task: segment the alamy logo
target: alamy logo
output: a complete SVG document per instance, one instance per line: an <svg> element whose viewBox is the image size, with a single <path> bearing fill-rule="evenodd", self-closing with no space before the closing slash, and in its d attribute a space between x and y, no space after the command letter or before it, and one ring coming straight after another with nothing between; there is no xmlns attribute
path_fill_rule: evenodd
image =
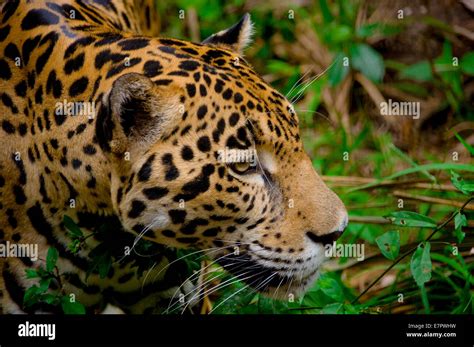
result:
<svg viewBox="0 0 474 347"><path fill-rule="evenodd" d="M218 150L218 161L225 163L239 163L248 162L252 166L256 166L257 162L257 157L256 150L254 149L241 150L237 149L230 149L227 147L224 149Z"/></svg>
<svg viewBox="0 0 474 347"><path fill-rule="evenodd" d="M38 244L20 244L10 243L10 241L6 241L4 244L0 244L0 258L15 257L23 258L27 257L34 261L38 260Z"/></svg>
<svg viewBox="0 0 474 347"><path fill-rule="evenodd" d="M95 102L68 102L65 98L62 102L57 102L55 105L55 115L74 116L85 116L89 118L89 119L93 119L96 113L95 110Z"/></svg>
<svg viewBox="0 0 474 347"><path fill-rule="evenodd" d="M381 115L388 116L409 116L415 119L420 119L420 102L400 102L389 99L388 102L380 102L380 111Z"/></svg>
<svg viewBox="0 0 474 347"><path fill-rule="evenodd" d="M325 256L328 257L338 257L338 258L342 257L355 258L359 261L363 261L365 258L365 244L336 244L336 242L332 242L334 243L325 245Z"/></svg>
<svg viewBox="0 0 474 347"><path fill-rule="evenodd" d="M18 329L18 337L46 337L50 340L55 340L55 324L41 324L31 323L27 321L23 324L19 324Z"/></svg>

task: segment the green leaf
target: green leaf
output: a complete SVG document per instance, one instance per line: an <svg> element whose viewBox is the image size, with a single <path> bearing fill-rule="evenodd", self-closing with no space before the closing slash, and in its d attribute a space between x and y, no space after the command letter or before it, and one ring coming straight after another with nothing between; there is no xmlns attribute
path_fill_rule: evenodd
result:
<svg viewBox="0 0 474 347"><path fill-rule="evenodd" d="M58 298L56 295L47 293L41 297L41 301L42 301L48 304L56 304L56 302Z"/></svg>
<svg viewBox="0 0 474 347"><path fill-rule="evenodd" d="M330 23L333 19L333 17L331 13L328 5L326 1L327 0L319 0L319 4L321 9L321 13L323 17L324 23Z"/></svg>
<svg viewBox="0 0 474 347"><path fill-rule="evenodd" d="M325 306L321 311L322 314L335 314L342 313L343 305L342 303L333 303Z"/></svg>
<svg viewBox="0 0 474 347"><path fill-rule="evenodd" d="M65 314L85 314L86 312L85 308L81 303L77 302L71 302L70 298L67 296L63 296L61 299L61 306Z"/></svg>
<svg viewBox="0 0 474 347"><path fill-rule="evenodd" d="M46 261L46 271L51 272L53 271L56 265L56 263L58 259L58 252L55 248L51 247L48 250Z"/></svg>
<svg viewBox="0 0 474 347"><path fill-rule="evenodd" d="M420 84L414 84L413 82L404 80L406 81L397 82L395 81L391 83L393 86L401 91L406 93L413 94L413 96L421 98L425 98L429 96L431 94L430 93L427 88Z"/></svg>
<svg viewBox="0 0 474 347"><path fill-rule="evenodd" d="M474 52L469 52L463 56L460 63L461 69L464 73L471 75L474 75Z"/></svg>
<svg viewBox="0 0 474 347"><path fill-rule="evenodd" d="M434 68L435 70L448 87L454 94L457 98L461 98L463 94L461 79L461 72L459 66L453 64L452 44L448 41L444 41L442 53L439 57L435 59L434 64Z"/></svg>
<svg viewBox="0 0 474 347"><path fill-rule="evenodd" d="M462 231L462 227L468 226L467 219L465 215L459 212L455 215L454 223L455 221L455 234L458 240L458 243L462 243L465 237L465 233Z"/></svg>
<svg viewBox="0 0 474 347"><path fill-rule="evenodd" d="M465 215L459 212L458 212L455 217L454 222L455 220L455 227L456 229L461 228L464 226L467 226L467 220Z"/></svg>
<svg viewBox="0 0 474 347"><path fill-rule="evenodd" d="M384 70L385 70L383 58L379 53L367 44L359 43L360 44L355 44L350 47L350 53L351 61L353 68L359 71L372 81L377 83L382 81L384 74Z"/></svg>
<svg viewBox="0 0 474 347"><path fill-rule="evenodd" d="M356 314L360 313L359 310L352 305L350 304L345 304L344 303L343 308L344 313L351 314Z"/></svg>
<svg viewBox="0 0 474 347"><path fill-rule="evenodd" d="M331 86L335 86L342 82L347 75L350 69L349 66L344 66L344 60L345 54L342 52L340 52L335 56L333 64L329 70L328 73L328 80Z"/></svg>
<svg viewBox="0 0 474 347"><path fill-rule="evenodd" d="M28 279L30 279L40 277L36 269L25 269L26 277Z"/></svg>
<svg viewBox="0 0 474 347"><path fill-rule="evenodd" d="M402 211L398 212L394 212L390 213L387 217L393 224L406 227L428 227L433 228L437 226L437 224L434 220L429 217L414 212L408 211Z"/></svg>
<svg viewBox="0 0 474 347"><path fill-rule="evenodd" d="M356 31L356 36L357 36L361 38L366 38L372 36L378 31L379 31L381 27L381 23L369 23L371 24L366 24L359 27Z"/></svg>
<svg viewBox="0 0 474 347"><path fill-rule="evenodd" d="M101 279L105 278L109 272L110 269L112 265L112 258L109 253L108 255L106 255L100 263L99 262L98 269L99 275Z"/></svg>
<svg viewBox="0 0 474 347"><path fill-rule="evenodd" d="M422 61L407 67L402 70L399 77L410 79L417 81L432 81L433 77L432 73L431 66L428 60L424 60Z"/></svg>
<svg viewBox="0 0 474 347"><path fill-rule="evenodd" d="M400 236L398 230L393 230L385 233L377 238L376 237L376 242L383 255L387 258L391 260L395 260L399 254L400 246Z"/></svg>
<svg viewBox="0 0 474 347"><path fill-rule="evenodd" d="M89 256L92 260L90 264L90 267L87 272L86 279L92 272L97 271L102 279L105 278L110 270L112 263L112 257L106 243L102 243L89 252Z"/></svg>
<svg viewBox="0 0 474 347"><path fill-rule="evenodd" d="M303 299L302 304L303 306L314 307L321 307L321 308L330 303L334 302L334 300L325 294L323 292L319 287L319 286L318 282L316 282L312 289L308 292L305 295ZM323 274L321 278L325 276Z"/></svg>
<svg viewBox="0 0 474 347"><path fill-rule="evenodd" d="M37 270L38 276L42 278L50 276L50 273L45 270L42 266L39 266Z"/></svg>
<svg viewBox="0 0 474 347"><path fill-rule="evenodd" d="M51 283L51 278L46 278L48 279L41 279L39 285L38 293L44 293L49 289L50 281Z"/></svg>
<svg viewBox="0 0 474 347"><path fill-rule="evenodd" d="M73 253L77 253L80 247L81 241L77 239L76 239L67 245L68 249Z"/></svg>
<svg viewBox="0 0 474 347"><path fill-rule="evenodd" d="M338 10L338 22L348 25L354 26L355 18L357 14L357 11L358 7L355 2L342 0L337 0ZM330 1L333 3L336 1Z"/></svg>
<svg viewBox="0 0 474 347"><path fill-rule="evenodd" d="M430 255L430 242L424 242L418 246L411 259L410 266L411 272L418 286L422 286L431 279L432 265Z"/></svg>
<svg viewBox="0 0 474 347"><path fill-rule="evenodd" d="M296 68L291 65L283 61L277 60L272 60L268 61L267 66L268 70L272 73L277 73L281 75L289 76L293 74L298 70Z"/></svg>
<svg viewBox="0 0 474 347"><path fill-rule="evenodd" d="M343 290L339 284L335 279L326 276L322 276L318 281L318 285L322 292L328 296L336 301L341 302L345 301L344 300L344 295Z"/></svg>
<svg viewBox="0 0 474 347"><path fill-rule="evenodd" d="M33 285L25 291L24 297L23 300L25 306L30 306L38 302L39 294L39 287L35 285Z"/></svg>
<svg viewBox="0 0 474 347"><path fill-rule="evenodd" d="M65 226L68 230L70 232L71 236L75 238L79 238L83 237L83 234L79 227L76 224L69 216L65 215L63 217L63 222Z"/></svg>
<svg viewBox="0 0 474 347"><path fill-rule="evenodd" d="M348 26L344 25L335 24L329 26L330 38L331 42L334 43L338 43L347 41L351 39L352 37L352 28Z"/></svg>
<svg viewBox="0 0 474 347"><path fill-rule="evenodd" d="M362 38L368 38L373 36L377 34L381 34L383 36L387 36L394 35L400 32L401 28L398 26L379 23L371 23L363 25L356 29L356 36Z"/></svg>
<svg viewBox="0 0 474 347"><path fill-rule="evenodd" d="M461 191L464 194L469 195L473 193L474 191L474 181L464 181L464 180L460 175L453 171L451 171L451 181L454 187Z"/></svg>

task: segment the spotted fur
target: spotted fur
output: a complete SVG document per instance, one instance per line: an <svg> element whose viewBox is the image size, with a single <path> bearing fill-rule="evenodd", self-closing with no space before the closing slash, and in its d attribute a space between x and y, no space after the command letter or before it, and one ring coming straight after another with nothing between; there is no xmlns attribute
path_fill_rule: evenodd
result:
<svg viewBox="0 0 474 347"><path fill-rule="evenodd" d="M324 256L322 246L335 240L347 224L347 214L341 200L323 184L303 149L298 128L298 119L287 99L263 81L241 55L252 31L248 14L233 27L213 35L201 44L166 38L157 38L158 24L153 0L12 1L0 4L0 171L0 238L3 242L34 243L39 245L40 259L45 259L47 249L53 245L60 253L58 267L64 275L64 289L75 294L91 311L100 310L109 301L129 312L161 312L182 282L184 271L180 262L174 262L173 248L212 249L208 253L229 271L263 292L283 298L289 294L300 295L313 283ZM115 264L105 280L93 273L86 279L90 250L102 241L93 236L77 255L66 249L70 240L63 222L64 214L70 217L84 230L93 230L99 223L114 226L117 249L132 244L136 234L160 246L157 264L148 275L158 277L148 285L131 260ZM38 306L25 308L22 303L24 290L34 282L25 278L24 270L42 264L27 258L0 258L1 309L8 313L49 311L50 307ZM227 149L256 150L259 159L256 167L225 162L219 159L219 150ZM92 117L57 114L57 102L93 102L96 107Z"/></svg>

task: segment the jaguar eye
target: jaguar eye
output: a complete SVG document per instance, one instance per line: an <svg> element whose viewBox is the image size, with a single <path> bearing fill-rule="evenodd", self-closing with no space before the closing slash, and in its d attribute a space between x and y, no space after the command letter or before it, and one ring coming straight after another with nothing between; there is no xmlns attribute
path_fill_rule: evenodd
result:
<svg viewBox="0 0 474 347"><path fill-rule="evenodd" d="M250 172L255 172L255 166L252 166L251 163L247 162L238 162L230 164L230 168L231 170L240 175L247 174L252 173Z"/></svg>

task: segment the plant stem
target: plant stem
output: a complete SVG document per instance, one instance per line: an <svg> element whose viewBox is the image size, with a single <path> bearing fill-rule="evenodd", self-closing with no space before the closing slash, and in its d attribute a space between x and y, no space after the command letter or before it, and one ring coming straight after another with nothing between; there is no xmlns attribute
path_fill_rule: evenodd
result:
<svg viewBox="0 0 474 347"><path fill-rule="evenodd" d="M381 279L395 266L399 263L405 258L412 253L418 248L418 245L417 245L406 252L402 255L393 263L379 276L361 293L360 293L358 297L352 301L352 305L356 302L364 295ZM434 229L432 233L426 238L425 242L430 240L435 234L437 232L442 229L452 220L453 220L457 213L462 212L469 203L474 200L474 196L471 196L460 208L460 209L452 213L451 216L440 225Z"/></svg>
<svg viewBox="0 0 474 347"><path fill-rule="evenodd" d="M427 196L417 196L410 194L397 190L395 190L392 194L397 197L399 197L414 200L431 203L434 204L438 204L452 206L460 208L464 204L460 201L451 200ZM474 211L474 205L466 205L464 210Z"/></svg>

